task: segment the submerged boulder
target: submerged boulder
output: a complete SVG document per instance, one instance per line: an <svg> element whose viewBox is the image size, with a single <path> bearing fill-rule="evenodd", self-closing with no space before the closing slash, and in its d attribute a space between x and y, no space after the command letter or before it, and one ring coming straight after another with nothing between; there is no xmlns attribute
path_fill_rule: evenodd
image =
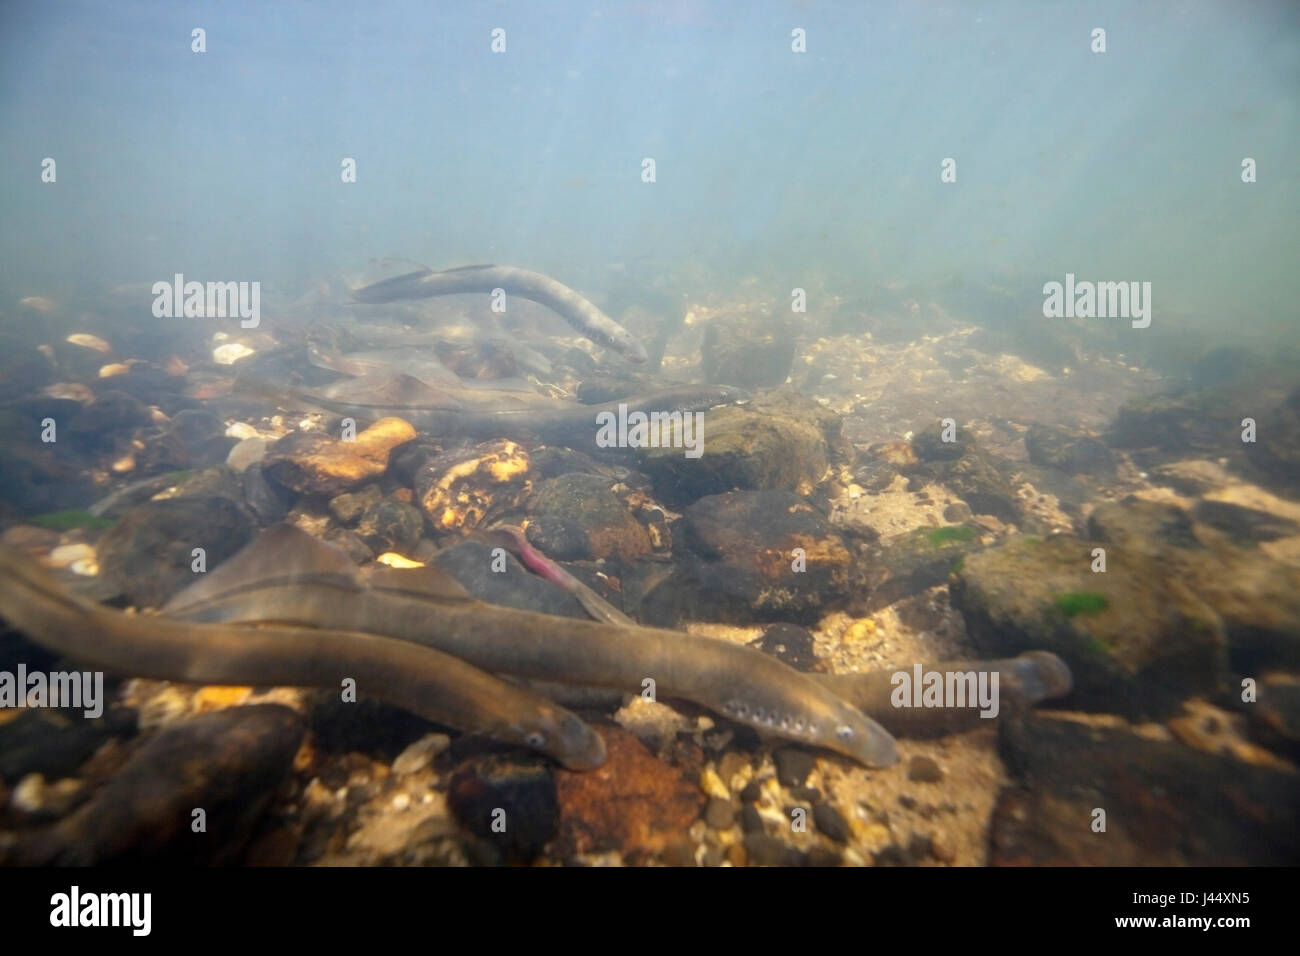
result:
<svg viewBox="0 0 1300 956"><path fill-rule="evenodd" d="M1193 749L1177 741L1152 740L1124 727L1101 727L1035 714L1002 723L1000 749L1008 770L1018 783L1003 790L992 817L990 862L995 865L1040 866L1192 866L1289 865L1300 855L1300 837L1293 823L1300 810L1300 794L1294 772L1254 764ZM1104 808L1106 829L1101 835L1090 827L1098 808Z"/></svg>
<svg viewBox="0 0 1300 956"><path fill-rule="evenodd" d="M683 533L689 552L680 556L675 572L646 595L642 611L655 622L668 624L692 617L739 623L779 620L807 623L850 602L854 577L854 554L825 518L806 501L787 491L743 491L702 498L686 510Z"/></svg>
<svg viewBox="0 0 1300 956"><path fill-rule="evenodd" d="M128 511L104 536L97 545L97 557L101 575L113 584L135 605L153 607L160 606L196 578L195 549L202 549L204 568L214 568L249 542L256 524L247 509L229 498L218 496L200 496L152 501Z"/></svg>
<svg viewBox="0 0 1300 956"><path fill-rule="evenodd" d="M267 450L261 467L267 477L289 489L299 492L334 496L362 485L387 472L391 452L416 438L416 430L401 418L383 418L348 441L318 432L295 432L279 440Z"/></svg>
<svg viewBox="0 0 1300 956"><path fill-rule="evenodd" d="M641 452L642 469L651 477L657 495L668 503L683 504L734 489L751 490L782 489L806 494L826 476L832 453L832 442L838 441L840 419L812 401L792 393L778 392L761 397L746 405L715 408L703 414L699 457L687 457L679 441L675 447L648 448Z"/></svg>
<svg viewBox="0 0 1300 956"><path fill-rule="evenodd" d="M416 502L434 531L464 535L522 505L532 488L530 457L524 447L512 441L500 439L445 452L432 458L416 472L414 484Z"/></svg>

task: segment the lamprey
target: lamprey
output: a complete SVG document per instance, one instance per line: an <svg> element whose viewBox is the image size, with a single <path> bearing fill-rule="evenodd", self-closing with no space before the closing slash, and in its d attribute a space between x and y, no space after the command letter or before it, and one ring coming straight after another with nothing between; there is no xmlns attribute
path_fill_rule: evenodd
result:
<svg viewBox="0 0 1300 956"><path fill-rule="evenodd" d="M45 648L81 662L125 675L207 684L248 685L291 685L340 688L345 679L354 679L358 693L378 697L435 722L540 750L575 770L600 766L606 756L602 739L578 717L546 699L508 683L450 655L406 641L333 627L316 628L280 623L268 625L204 624L151 615L133 615L83 602L67 593L51 574L20 555L0 549L0 617Z"/></svg>
<svg viewBox="0 0 1300 956"><path fill-rule="evenodd" d="M163 614L187 620L221 622L272 620L374 632L436 648L492 673L641 693L652 685L657 695L689 700L769 734L825 748L877 767L897 761L895 741L885 730L815 680L758 651L719 640L670 631L582 621L492 605L472 599L456 581L434 566L402 570L378 565L360 573L345 554L290 525L273 528L169 602Z"/></svg>

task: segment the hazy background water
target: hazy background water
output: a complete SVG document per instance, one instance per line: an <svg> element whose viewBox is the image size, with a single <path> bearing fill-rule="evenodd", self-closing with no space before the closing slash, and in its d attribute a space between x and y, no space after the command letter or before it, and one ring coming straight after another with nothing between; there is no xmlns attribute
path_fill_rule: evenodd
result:
<svg viewBox="0 0 1300 956"><path fill-rule="evenodd" d="M529 2L504 3L23 3L0 5L0 311L20 297L171 277L252 280L291 291L314 277L358 272L371 257L404 256L436 267L491 260L542 269L597 296L616 262L654 273L699 262L722 284L754 274L772 296L819 282L846 295L891 281L971 291L999 285L1030 310L1042 304L1041 284L1073 272L1081 278L1153 281L1156 323L1193 323L1227 339L1255 334L1290 342L1296 333L1300 48L1298 3L883 3ZM1240 183L1242 157L1259 161L1259 183ZM40 183L40 161L57 159L58 185ZM1090 52L1091 28L1105 27L1109 53ZM359 182L340 183L342 158L357 159ZM940 183L940 161L957 159L958 183ZM489 51L491 28L507 30L507 53ZM791 53L792 28L807 29L808 53ZM207 30L207 53L190 52L191 28ZM644 156L658 161L656 184L640 181Z"/></svg>

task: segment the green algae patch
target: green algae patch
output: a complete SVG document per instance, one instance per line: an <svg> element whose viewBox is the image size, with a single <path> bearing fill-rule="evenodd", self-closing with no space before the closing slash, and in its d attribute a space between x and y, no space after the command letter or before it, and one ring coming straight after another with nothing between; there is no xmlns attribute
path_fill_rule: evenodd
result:
<svg viewBox="0 0 1300 956"><path fill-rule="evenodd" d="M47 529L58 531L67 531L77 529L102 529L110 527L114 522L106 518L93 515L88 512L79 510L62 510L24 518L24 523Z"/></svg>
<svg viewBox="0 0 1300 956"><path fill-rule="evenodd" d="M1055 598L1054 603L1067 617L1073 617L1080 614L1095 614L1105 610L1109 603L1105 595L1095 592L1082 591L1065 593Z"/></svg>
<svg viewBox="0 0 1300 956"><path fill-rule="evenodd" d="M938 548L952 544L970 542L975 539L975 533L973 529L962 525L955 525L942 527L926 532L925 537L931 546Z"/></svg>
<svg viewBox="0 0 1300 956"><path fill-rule="evenodd" d="M964 570L965 564L965 556L961 556L954 563L951 569L951 574L959 574Z"/></svg>

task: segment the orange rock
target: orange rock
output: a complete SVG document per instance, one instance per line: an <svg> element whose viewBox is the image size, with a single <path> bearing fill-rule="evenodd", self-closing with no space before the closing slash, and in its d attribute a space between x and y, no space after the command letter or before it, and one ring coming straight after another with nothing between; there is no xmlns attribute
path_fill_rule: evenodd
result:
<svg viewBox="0 0 1300 956"><path fill-rule="evenodd" d="M698 769L670 765L656 758L639 740L619 727L601 727L608 754L605 764L595 770L583 772L557 771L557 786L560 808L559 843L576 853L620 851L631 861L642 861L662 851L673 840L680 839L699 816L705 799L697 784Z"/></svg>
<svg viewBox="0 0 1300 956"><path fill-rule="evenodd" d="M318 494L337 495L383 474L387 469L391 451L417 437L416 429L403 419L391 417L380 419L349 442L317 432L295 432L278 441L268 449L263 462L263 471L279 484L297 491Z"/></svg>

